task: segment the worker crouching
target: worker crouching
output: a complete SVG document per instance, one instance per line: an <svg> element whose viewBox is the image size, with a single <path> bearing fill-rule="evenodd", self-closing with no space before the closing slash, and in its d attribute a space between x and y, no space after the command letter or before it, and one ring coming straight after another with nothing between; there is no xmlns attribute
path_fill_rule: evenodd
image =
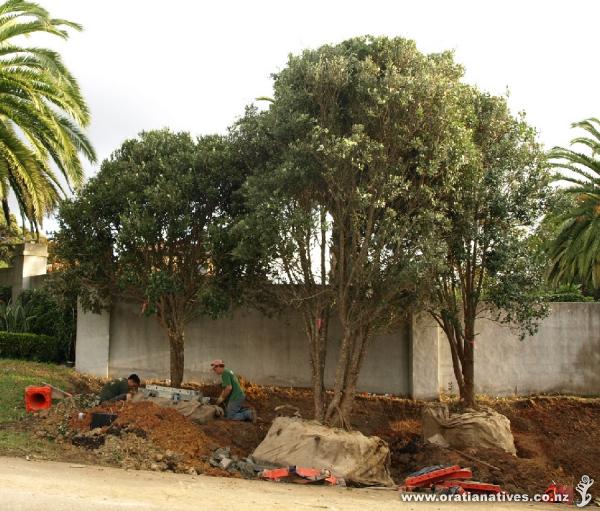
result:
<svg viewBox="0 0 600 511"><path fill-rule="evenodd" d="M256 421L256 412L253 408L244 407L244 403L246 398L245 394L239 383L237 378L233 371L225 367L223 360L218 359L211 362L211 367L214 372L221 377L221 385L223 389L216 401L217 405L225 404L225 410L226 418L239 421Z"/></svg>

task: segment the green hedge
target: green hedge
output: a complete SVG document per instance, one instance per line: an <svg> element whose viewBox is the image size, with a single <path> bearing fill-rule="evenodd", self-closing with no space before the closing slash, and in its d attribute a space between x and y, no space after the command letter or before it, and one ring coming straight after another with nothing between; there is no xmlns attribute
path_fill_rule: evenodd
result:
<svg viewBox="0 0 600 511"><path fill-rule="evenodd" d="M42 362L60 362L62 353L61 346L54 337L43 335L27 333L17 333L0 331L0 357L5 358L13 358L30 360Z"/></svg>
<svg viewBox="0 0 600 511"><path fill-rule="evenodd" d="M590 296L585 296L579 293L556 293L549 296L549 301L552 302L595 302L594 298Z"/></svg>

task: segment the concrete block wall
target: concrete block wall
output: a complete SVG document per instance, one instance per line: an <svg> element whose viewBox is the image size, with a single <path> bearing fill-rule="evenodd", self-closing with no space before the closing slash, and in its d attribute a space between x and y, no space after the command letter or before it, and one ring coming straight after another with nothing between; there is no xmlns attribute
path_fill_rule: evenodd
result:
<svg viewBox="0 0 600 511"><path fill-rule="evenodd" d="M477 392L493 395L524 395L536 393L569 393L579 395L600 395L600 303L552 303L550 315L540 323L538 334L520 341L517 332L489 320L479 320L477 327L478 333L475 343L475 379ZM448 342L442 332L440 336L439 354L439 378L440 388L447 391L449 387L458 393L452 366Z"/></svg>
<svg viewBox="0 0 600 511"><path fill-rule="evenodd" d="M527 394L545 392L559 392L600 396L600 303L553 303L550 316L542 322L538 334L522 341L508 328L484 319L478 323L479 334L476 339L476 391L493 395ZM185 380L211 381L215 379L208 365L213 358L222 358L238 373L257 383L268 385L310 386L310 362L301 320L297 312L291 310L279 316L269 317L251 309L238 309L228 317L216 320L201 317L187 327L185 355ZM428 399L436 398L441 390L457 392L447 340L444 334L430 317L421 313L397 331L373 339L359 379L358 390ZM169 353L166 335L154 317L144 317L137 305L117 302L109 313L96 315L79 311L77 332L76 366L80 371L103 376L124 376L131 372L138 372L144 377L169 378ZM332 386L340 334L339 326L334 322L331 327L332 349L328 356L326 384Z"/></svg>
<svg viewBox="0 0 600 511"><path fill-rule="evenodd" d="M190 323L186 329L185 352L185 380L212 381L215 377L210 368L210 361L221 357L235 371L254 382L267 385L298 386L308 387L311 383L310 361L301 318L297 311L291 310L283 315L268 317L253 309L238 309L228 317L216 320L201 318ZM166 335L155 318L142 316L139 307L132 304L116 303L110 313L109 344L87 333L94 328L83 324L101 321L86 314L80 314L78 321L77 354L76 363L78 369L94 367L94 359L101 359L103 369L106 352L98 353L100 346L108 352L108 374L122 376L135 371L146 377L169 378L169 349ZM361 391L406 395L410 394L409 375L408 325L395 332L373 339L358 385ZM330 328L332 345L326 370L326 385L333 385L335 362L340 347L334 342L340 338L339 325L334 321ZM106 336L104 323L100 330Z"/></svg>

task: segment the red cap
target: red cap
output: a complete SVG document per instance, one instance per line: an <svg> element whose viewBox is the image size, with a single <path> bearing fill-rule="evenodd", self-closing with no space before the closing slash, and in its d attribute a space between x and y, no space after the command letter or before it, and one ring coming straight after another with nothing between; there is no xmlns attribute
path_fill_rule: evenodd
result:
<svg viewBox="0 0 600 511"><path fill-rule="evenodd" d="M210 365L211 365L211 367L219 366L223 366L225 365L223 360L219 359L216 359L212 361Z"/></svg>

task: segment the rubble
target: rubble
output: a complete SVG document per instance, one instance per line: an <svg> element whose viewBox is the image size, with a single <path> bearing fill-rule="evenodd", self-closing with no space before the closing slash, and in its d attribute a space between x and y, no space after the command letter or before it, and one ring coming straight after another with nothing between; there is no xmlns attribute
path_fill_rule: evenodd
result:
<svg viewBox="0 0 600 511"><path fill-rule="evenodd" d="M240 476L247 479L253 479L257 477L258 473L265 469L265 466L261 466L257 464L252 457L248 457L241 459L236 456L231 454L231 450L228 448L217 448L213 453L209 462L212 466L226 470L231 473L239 473Z"/></svg>

